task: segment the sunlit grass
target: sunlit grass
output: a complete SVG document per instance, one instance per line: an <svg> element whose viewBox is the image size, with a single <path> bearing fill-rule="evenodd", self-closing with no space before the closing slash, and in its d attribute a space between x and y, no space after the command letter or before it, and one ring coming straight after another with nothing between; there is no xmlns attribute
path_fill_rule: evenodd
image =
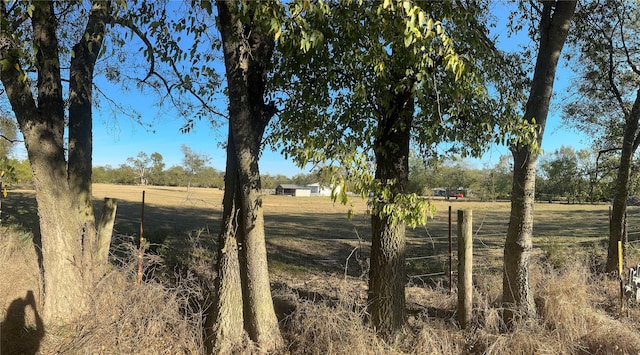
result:
<svg viewBox="0 0 640 355"><path fill-rule="evenodd" d="M427 274L447 268L448 207L453 207L453 237L456 233L456 210L472 209L474 219L474 310L471 330L461 331L455 324L456 291L449 293L447 276L409 278L407 290L408 326L395 342L383 342L366 324L367 272L371 228L368 216L362 212L349 221L346 212L352 207L333 203L330 198L308 197L301 198L264 195L265 226L274 299L287 345L282 353L375 353L379 354L540 353L638 353L640 349L638 330L640 310L633 308L620 315L617 280L611 281L595 272L606 255L608 205L574 205L539 203L535 209L534 252L531 279L540 317L536 322L520 324L512 331L506 331L501 320L502 249L509 219L509 203L460 200L433 200L438 210L426 226L408 230L407 253L408 258L434 256L438 258L409 260L406 267L409 275ZM142 190L145 190L145 231L163 245L147 256L149 278L143 287L135 287L135 265L126 262L127 241L118 257L126 257L114 267L97 288L89 319L66 333L52 329L42 341L40 352L170 353L202 350L202 308L210 304L210 290L215 274L215 246L221 215L222 190L181 188L101 185L94 185L97 210L105 195L120 200L116 225L117 230L130 236L139 232ZM3 204L10 221L20 221L23 228L4 228L0 245L0 275L11 288L4 288L0 300L4 312L13 300L25 297L26 291L33 290L41 308L41 287L35 251L29 240L36 217L32 191L13 190ZM640 262L640 250L635 243L630 245L627 265ZM638 221L638 210L632 207L629 212L630 233ZM365 202L354 198L355 211L366 212ZM455 270L456 243L453 239L453 261ZM33 327L33 318L28 318L24 326ZM248 346L245 353L256 350ZM121 235L118 240L131 240Z"/></svg>

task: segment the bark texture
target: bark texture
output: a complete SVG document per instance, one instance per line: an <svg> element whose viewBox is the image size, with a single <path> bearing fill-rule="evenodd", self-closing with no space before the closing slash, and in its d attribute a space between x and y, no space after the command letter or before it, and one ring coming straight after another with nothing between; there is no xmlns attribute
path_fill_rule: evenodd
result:
<svg viewBox="0 0 640 355"><path fill-rule="evenodd" d="M235 346L241 344L244 332L244 324L242 290L239 261L238 244L236 236L238 228L238 209L236 205L238 194L237 160L235 154L232 134L229 129L225 181L225 190L223 200L223 228L218 240L218 258L216 286L216 296L215 303L209 318L211 323L206 325L206 342L209 353L220 353L231 352Z"/></svg>
<svg viewBox="0 0 640 355"><path fill-rule="evenodd" d="M0 52L0 60L8 60L10 64L1 68L0 77L24 138L25 144L32 169L39 215L45 296L43 317L47 325L68 323L83 312L88 294L87 290L93 280L94 256L99 247L91 202L91 89L94 64L102 44L109 7L107 1L95 1L92 6L86 28L76 49L75 57L72 61L71 82L69 88L69 120L76 128L70 129L69 161L66 160L64 148L65 106L61 76L58 41L56 37L57 23L53 2L35 2L31 19L33 34L33 47L38 48L35 65L37 73L37 100L33 95L27 79L20 68L21 58L12 48ZM10 34L14 32L11 21L0 21L0 42L13 43ZM8 19L6 5L3 1L0 5L0 15Z"/></svg>
<svg viewBox="0 0 640 355"><path fill-rule="evenodd" d="M536 166L538 155L527 145L520 145L511 148L514 159L514 172L512 188L511 211L504 251L503 300L505 322L510 323L516 317L528 318L535 316L536 312L533 296L529 282L529 266L532 248L532 236L533 228ZM525 112L524 119L531 122L534 118L537 126L537 144L541 145L550 103L558 60L566 39L577 1L549 1L543 3L539 29L540 42L531 89Z"/></svg>
<svg viewBox="0 0 640 355"><path fill-rule="evenodd" d="M640 119L640 91L639 89L631 111L625 119L624 130L621 154L612 204L612 210L610 224L610 232L606 265L606 272L611 273L618 273L618 241L626 241L626 218L627 202L630 191L631 172L633 156L640 143L639 121Z"/></svg>
<svg viewBox="0 0 640 355"><path fill-rule="evenodd" d="M283 344L272 301L268 271L263 217L260 176L258 164L263 135L267 124L275 112L272 105L264 102L266 75L271 59L275 43L272 35L258 24L251 21L251 14L241 15L238 11L241 2L233 1L217 1L219 25L222 36L229 100L229 120L230 134L228 154L234 153L237 165L237 195L234 203L238 207L237 240L240 245L239 263L243 302L244 328L264 352L279 348Z"/></svg>
<svg viewBox="0 0 640 355"><path fill-rule="evenodd" d="M372 227L372 242L368 297L368 308L372 324L383 337L392 338L405 323L405 251L406 247L405 232L405 224L390 217L373 214L371 219ZM374 146L376 161L376 178L391 189L392 196L405 193L408 180L408 167L410 132L413 119L414 105L410 89L395 94L389 111L386 116L380 117Z"/></svg>

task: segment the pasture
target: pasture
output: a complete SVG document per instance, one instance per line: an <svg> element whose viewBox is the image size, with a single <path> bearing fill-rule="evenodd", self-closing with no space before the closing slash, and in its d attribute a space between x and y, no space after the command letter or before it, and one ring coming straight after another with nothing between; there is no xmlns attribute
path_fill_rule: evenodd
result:
<svg viewBox="0 0 640 355"><path fill-rule="evenodd" d="M366 259L369 251L371 230L365 202L358 197L353 197L347 206L335 203L328 197L298 197L265 195L263 201L267 242L270 266L274 271L293 272L308 272L347 273L352 276L363 276ZM115 233L122 236L138 237L141 212L142 191L145 191L144 235L150 242L180 253L188 236L199 232L202 242L209 246L214 246L220 227L223 191L216 189L192 188L187 192L186 188L155 186L138 186L94 184L93 191L96 211L100 212L102 200L106 197L118 199ZM437 211L424 227L407 228L407 272L411 279L424 280L420 275L436 274L447 268L448 240L448 208L452 209L452 227L455 265L456 210L471 209L473 213L475 259L479 267L500 268L502 248L507 228L510 208L509 202L482 202L463 199L457 200L432 199ZM535 208L534 246L540 251L551 251L561 253L579 247L598 250L601 245L603 253L608 231L608 204L578 205L539 203ZM3 215L8 223L17 223L28 229L36 228L36 211L33 190L12 190L3 202ZM640 209L629 207L629 232L632 242L640 228ZM347 217L349 207L357 211L351 221Z"/></svg>
<svg viewBox="0 0 640 355"><path fill-rule="evenodd" d="M348 206L333 203L329 197L297 197L265 195L263 202L268 253L274 300L288 346L284 353L494 353L576 353L606 353L619 348L623 354L640 352L640 338L637 334L639 317L635 309L620 315L617 283L592 273L605 258L609 205L537 204L535 212L534 262L531 275L542 319L540 324L523 325L514 332L505 334L500 318L502 248L510 211L509 203L460 200L433 200L436 212L426 226L407 230L407 310L410 328L398 344L384 344L363 322L371 231L364 201L355 197ZM145 351L194 353L202 350L200 311L183 308L195 299L207 300L206 290L187 273L179 273L157 282L150 278L143 288L130 288L134 267L123 263L122 272L117 271L100 288L91 322L79 327L70 340L68 333L53 333L43 340L42 347L65 353L85 353L90 350L123 353ZM197 274L204 266L212 281L213 253L220 226L223 191L216 189L126 186L94 184L95 210L100 211L102 198L109 197L119 200L112 248L117 251L119 244L133 245L138 238L142 193L145 189L144 234L151 244L146 264L164 267L163 276L185 265ZM470 331L462 332L455 326L456 212L459 208L473 210L474 250L474 323ZM0 281L14 283L14 289L0 292L0 304L4 312L12 299L20 299L40 279L33 269L33 251L20 251L4 234L0 244L0 265L5 271ZM4 231L35 230L37 223L33 190L11 190L2 205ZM454 291L448 292L448 208L452 211ZM629 210L629 232L632 242L639 228L640 211L632 206ZM626 265L636 265L639 254L632 243ZM106 317L105 308L122 310L121 318ZM117 337L122 332L139 334L128 343ZM351 221L346 217L350 207L357 211ZM168 338L165 329L174 329ZM626 336L622 342L613 338ZM41 301L37 290L35 300Z"/></svg>

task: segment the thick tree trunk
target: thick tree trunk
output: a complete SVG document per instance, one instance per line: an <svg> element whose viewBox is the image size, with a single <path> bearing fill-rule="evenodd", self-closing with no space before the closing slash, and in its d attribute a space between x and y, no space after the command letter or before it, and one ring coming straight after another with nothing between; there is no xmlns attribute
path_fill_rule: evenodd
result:
<svg viewBox="0 0 640 355"><path fill-rule="evenodd" d="M276 349L283 344L272 300L268 273L260 179L258 164L263 133L273 113L269 105L265 105L264 100L267 67L270 63L274 45L273 37L258 25L243 23L236 16L240 4L234 1L217 1L220 28L222 36L229 96L229 122L232 138L229 154L233 150L237 162L238 194L236 201L239 212L237 239L241 246L240 263L240 271L244 309L244 326L250 337L265 351Z"/></svg>
<svg viewBox="0 0 640 355"><path fill-rule="evenodd" d="M506 322L510 324L515 316L527 318L536 314L533 296L529 283L529 263L532 247L533 213L537 156L527 144L512 148L514 160L514 171L512 191L511 213L504 251L503 302L505 310L504 317ZM537 145L541 145L550 103L558 60L565 42L577 1L550 1L542 3L542 13L539 27L540 43L529 99L527 103L524 119L531 123L534 119L538 129Z"/></svg>
<svg viewBox="0 0 640 355"><path fill-rule="evenodd" d="M244 331L243 300L238 251L238 242L236 238L238 227L238 211L237 202L239 193L238 188L237 162L231 129L229 127L225 181L225 189L223 203L222 231L219 237L218 246L218 258L216 286L216 299L206 327L207 346L209 353L230 353L236 345L241 343Z"/></svg>
<svg viewBox="0 0 640 355"><path fill-rule="evenodd" d="M617 273L618 269L618 241L625 241L625 217L630 189L631 170L633 157L640 141L639 131L640 109L640 89L631 111L625 122L621 155L620 160L612 204L613 205L610 223L610 232L606 265L606 272L611 273Z"/></svg>
<svg viewBox="0 0 640 355"><path fill-rule="evenodd" d="M511 321L516 314L522 317L529 317L535 315L535 304L529 282L529 267L533 243L532 238L534 213L535 183L536 163L537 157L527 149L513 152L514 160L514 173L512 189L511 210L508 232L504 250L503 301L505 309L504 319Z"/></svg>
<svg viewBox="0 0 640 355"><path fill-rule="evenodd" d="M39 49L37 56L38 84L37 113L35 117L26 117L17 113L25 106L12 104L25 139L25 143L32 169L39 215L42 246L44 288L45 292L43 317L46 323L64 323L79 315L85 305L82 271L82 229L76 214L67 180L66 162L63 148L64 110L58 54L58 44L55 33L56 25L53 4L36 2L33 14L34 43L38 43Z"/></svg>
<svg viewBox="0 0 640 355"><path fill-rule="evenodd" d="M87 277L93 274L87 270L86 252L92 253L98 250L93 223L87 228L87 220L95 220L91 210L79 207L79 195L85 201L90 200L90 172L87 180L85 172L91 171L90 152L88 164L85 151L79 161L68 162L73 173L68 173L64 149L64 130L65 126L63 90L60 71L58 44L56 36L57 25L53 2L34 2L33 15L31 19L33 30L33 44L38 50L36 55L37 83L37 101L35 100L28 83L24 78L20 68L20 59L10 51L0 53L0 60L8 60L10 65L1 67L0 77L24 137L27 151L33 172L40 226L45 297L43 317L47 325L64 324L70 322L83 311L86 304ZM70 112L70 121L79 122L74 134L80 146L85 147L84 139L90 139L91 131L81 127L90 120L90 91L88 96L85 88L90 88L92 80L92 68L97 55L74 59L76 69L85 68L72 73L76 82L69 94L74 110ZM87 29L90 39L95 35L100 39L93 47L93 51L99 52L105 26L95 25L106 17L106 3L100 2L92 8ZM12 40L7 36L16 29L9 28L9 21L0 21L0 38ZM0 3L0 15L6 16L6 5ZM93 243L91 248L87 249L88 243Z"/></svg>
<svg viewBox="0 0 640 355"><path fill-rule="evenodd" d="M112 223L101 223L102 228L110 226L109 230L98 231L96 227L92 199L92 91L94 67L106 32L106 22L109 15L109 1L94 1L85 30L79 42L73 47L74 55L71 60L69 90L69 121L68 172L69 186L77 212L83 227L82 239L83 245L83 263L89 277L100 277L105 265L108 260L99 254L100 248L110 244ZM95 281L91 279L86 280L90 283ZM110 240L99 240L106 237Z"/></svg>
<svg viewBox="0 0 640 355"><path fill-rule="evenodd" d="M246 146L242 149L237 145L238 158L239 162L240 202L242 225L242 256L241 273L243 284L245 327L252 339L269 349L274 349L282 345L279 328L272 301L268 271L264 226L260 180L258 169L258 151L249 151Z"/></svg>
<svg viewBox="0 0 640 355"><path fill-rule="evenodd" d="M404 324L405 320L405 225L403 221L384 215L379 211L375 211L371 218L372 228L372 243L368 298L368 308L372 324L383 337L391 339ZM394 110L386 117L380 118L374 149L376 160L376 177L383 185L390 188L393 196L405 193L408 180L409 167L408 162L409 154L410 132L414 109L413 98L408 91L397 94L390 107Z"/></svg>
<svg viewBox="0 0 640 355"><path fill-rule="evenodd" d="M372 216L372 228L373 238L372 243L370 273L369 277L368 308L372 323L378 332L385 337L390 337L404 325L405 317L405 249L406 245L405 236L405 225L401 223L391 224L388 218L381 218L377 216Z"/></svg>

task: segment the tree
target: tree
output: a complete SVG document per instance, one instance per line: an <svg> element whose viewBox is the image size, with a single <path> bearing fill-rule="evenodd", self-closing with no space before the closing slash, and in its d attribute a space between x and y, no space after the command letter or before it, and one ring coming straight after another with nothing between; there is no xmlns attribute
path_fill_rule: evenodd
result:
<svg viewBox="0 0 640 355"><path fill-rule="evenodd" d="M614 191L618 165L618 159L610 153L613 152L597 151L592 150L590 153L590 163L588 171L590 181L589 194L591 202L602 201L610 201Z"/></svg>
<svg viewBox="0 0 640 355"><path fill-rule="evenodd" d="M164 176L164 184L170 186L184 186L183 184L187 179L186 172L182 166L172 166L165 171Z"/></svg>
<svg viewBox="0 0 640 355"><path fill-rule="evenodd" d="M15 180L14 176L15 167L12 163L10 157L15 141L16 143L17 128L13 120L9 119L0 109L0 174L4 174L0 178L0 185L5 184L3 185L6 189L6 183L11 180Z"/></svg>
<svg viewBox="0 0 640 355"><path fill-rule="evenodd" d="M413 138L422 150L430 151L437 144L446 141L459 142L452 147L462 154L479 154L487 142L495 139L496 128L509 126L504 120L511 117L515 94L500 85L507 62L487 38L482 5L445 2L422 2L402 1L346 1L331 5L331 15L327 17L311 8L304 10L307 22L289 35L310 35L306 48L317 45L308 51L281 56L275 80L286 96L277 124L272 125L275 141L283 142L284 154L294 157L299 165L336 162L348 172L347 178L353 180L355 191L368 198L372 228L372 246L368 298L368 311L373 326L384 337L393 338L404 324L405 286L404 263L406 225L425 224L428 211L427 202L408 192L410 143ZM503 96L494 100L489 95L488 83ZM335 176L335 183L342 183L343 176ZM467 57L458 53L474 53Z"/></svg>
<svg viewBox="0 0 640 355"><path fill-rule="evenodd" d="M13 181L10 181L10 183L21 184L28 184L32 183L33 177L31 168L28 159L20 160L14 159L10 159L8 165L12 167L13 171L12 170L12 175Z"/></svg>
<svg viewBox="0 0 640 355"><path fill-rule="evenodd" d="M33 174L40 226L44 291L44 318L48 325L65 324L80 314L87 303L88 289L107 261L104 245L110 241L111 231L107 225L104 230L97 230L92 204L91 183L92 117L91 113L93 70L106 34L107 23L112 10L109 1L93 1L89 12L83 16L73 11L76 3L34 2L4 2L0 3L0 80L23 135ZM84 26L72 40L73 48L62 48L58 37L61 32L59 25L65 21L64 14L75 14ZM65 98L61 67L65 62L70 69L67 100ZM64 135L66 120L65 111L68 106L68 152L65 152Z"/></svg>
<svg viewBox="0 0 640 355"><path fill-rule="evenodd" d="M505 321L510 325L515 316L526 318L534 316L536 312L533 295L529 283L529 264L532 248L533 214L535 187L537 152L542 142L558 61L568 33L577 1L548 1L533 5L539 18L538 29L538 51L529 94L522 121L536 125L536 138L511 142L511 150L513 157L513 177L510 220L504 250L503 299Z"/></svg>
<svg viewBox="0 0 640 355"><path fill-rule="evenodd" d="M261 183L263 188L266 189L275 189L278 185L283 184L292 183L291 179L290 178L280 174L274 176L267 174L261 174Z"/></svg>
<svg viewBox="0 0 640 355"><path fill-rule="evenodd" d="M550 201L553 196L566 197L567 203L571 203L571 201L582 200L586 191L586 182L583 174L579 166L578 153L573 150L573 148L563 146L552 153L554 154L546 158L541 161L540 167L547 180L547 188L545 192L551 196Z"/></svg>
<svg viewBox="0 0 640 355"><path fill-rule="evenodd" d="M218 24L222 39L229 103L229 132L227 144L227 157L223 206L223 229L219 239L217 291L217 303L214 308L212 336L216 347L224 350L228 343L241 342L243 327L264 352L281 347L282 341L271 295L267 263L260 176L258 162L264 131L275 110L274 105L265 103L265 90L267 75L275 45L274 34L264 21L271 12L279 9L280 5L270 2L250 3L218 0L216 4L218 12ZM243 246L239 254L238 247L239 243Z"/></svg>
<svg viewBox="0 0 640 355"><path fill-rule="evenodd" d="M159 152L155 152L150 155L151 165L149 169L149 182L154 185L160 185L162 181L162 175L164 171L165 164L163 161L163 157Z"/></svg>
<svg viewBox="0 0 640 355"><path fill-rule="evenodd" d="M511 193L512 173L513 169L510 155L501 155L498 162L493 167L488 169L484 169L484 176L485 174L484 184L482 187L484 192L483 199L491 199L495 201L497 199L509 199Z"/></svg>
<svg viewBox="0 0 640 355"><path fill-rule="evenodd" d="M139 180L139 184L145 186L148 182L149 168L152 160L147 154L143 152L139 152L136 158L132 157L127 158L127 160L137 175Z"/></svg>
<svg viewBox="0 0 640 355"><path fill-rule="evenodd" d="M202 172L206 164L212 159L205 154L199 154L195 152L190 148L182 143L181 150L183 154L182 164L186 175L187 183L187 192L190 192L191 183L194 177L198 174Z"/></svg>
<svg viewBox="0 0 640 355"><path fill-rule="evenodd" d="M471 191L471 192L479 190L480 171L472 168L466 160L455 158L444 162L441 166L438 167L440 177L442 178L442 182L441 186L447 189L447 197L451 197L455 193L461 190L465 192Z"/></svg>
<svg viewBox="0 0 640 355"><path fill-rule="evenodd" d="M409 172L407 188L407 192L411 193L415 193L419 195L423 195L427 194L428 187L436 187L434 186L429 186L428 179L428 174L426 164L423 160L417 157L415 152L412 152L409 158Z"/></svg>
<svg viewBox="0 0 640 355"><path fill-rule="evenodd" d="M606 271L612 273L617 272L618 241L626 240L626 211L630 188L633 157L640 143L640 89L639 85L640 75L638 51L640 44L637 40L640 28L638 4L622 1L613 1L603 5L598 2L588 2L584 4L577 23L581 26L576 32L577 50L581 62L580 81L576 86L579 99L573 104L566 107L565 113L578 128L599 137L597 149L601 151L616 151L620 154L616 180L612 198L612 209L608 249L606 264ZM582 33L588 25L590 35Z"/></svg>
<svg viewBox="0 0 640 355"><path fill-rule="evenodd" d="M313 175L305 174L296 174L291 178L291 182L294 184L301 185L306 185L317 182L315 177Z"/></svg>

